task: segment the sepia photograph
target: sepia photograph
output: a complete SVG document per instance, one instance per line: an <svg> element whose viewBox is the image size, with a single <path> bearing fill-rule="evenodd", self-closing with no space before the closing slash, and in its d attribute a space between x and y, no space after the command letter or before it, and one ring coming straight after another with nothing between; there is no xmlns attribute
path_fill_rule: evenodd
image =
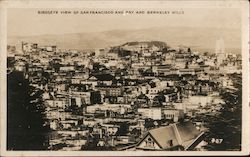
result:
<svg viewBox="0 0 250 157"><path fill-rule="evenodd" d="M1 29L1 53L5 54L1 58L1 93L1 155L6 156L27 156L38 155L42 156L87 155L101 156L126 155L144 156L167 155L203 155L208 154L213 155L240 154L249 155L249 118L249 49L247 33L249 34L249 1L232 1L228 3L224 1L201 1L197 3L192 2L155 1L151 2L143 1L116 2L112 1L79 1L71 5L65 1L41 1L37 3L30 1L19 1L19 3L1 3Z"/></svg>

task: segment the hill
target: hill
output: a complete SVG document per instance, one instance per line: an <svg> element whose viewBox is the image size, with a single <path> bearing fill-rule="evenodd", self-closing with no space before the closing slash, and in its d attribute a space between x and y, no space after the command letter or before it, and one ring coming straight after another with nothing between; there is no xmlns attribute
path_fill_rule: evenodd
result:
<svg viewBox="0 0 250 157"><path fill-rule="evenodd" d="M114 30L101 32L87 33L81 33L57 35L50 35L28 36L16 36L8 37L8 45L17 45L20 47L22 41L31 42L35 42L42 45L49 45L53 44L57 45L60 49L90 49L103 48L113 46L121 45L130 41L160 41L165 42L172 47L175 47L179 45L185 45L189 46L194 49L205 49L213 51L215 47L215 41L221 37L224 39L226 49L232 49L236 50L240 49L241 45L241 34L240 30L234 29L223 28L197 27L198 28L190 27L155 27L151 28L135 30Z"/></svg>

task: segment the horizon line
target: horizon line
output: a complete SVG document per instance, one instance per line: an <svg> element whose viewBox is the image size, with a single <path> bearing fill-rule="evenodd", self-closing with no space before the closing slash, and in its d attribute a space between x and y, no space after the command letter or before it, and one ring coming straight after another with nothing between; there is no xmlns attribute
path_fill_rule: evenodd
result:
<svg viewBox="0 0 250 157"><path fill-rule="evenodd" d="M169 28L183 28L181 27L190 28L201 28L218 29L224 29L237 30L241 30L241 28L231 27L223 27L207 26L154 26L156 27L141 28L143 29L138 28L118 29L112 29L100 31L96 31L82 32L75 32L69 33L71 32L64 33L42 34L25 35L8 35L9 33L7 32L7 38L20 37L27 37L44 36L63 35L80 34L84 34L99 33L115 31L135 31L151 29L164 28L164 27Z"/></svg>

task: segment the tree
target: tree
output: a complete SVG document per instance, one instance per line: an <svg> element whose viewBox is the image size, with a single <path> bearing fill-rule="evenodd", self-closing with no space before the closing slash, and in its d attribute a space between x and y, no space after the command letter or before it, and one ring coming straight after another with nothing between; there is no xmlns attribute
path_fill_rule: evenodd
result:
<svg viewBox="0 0 250 157"><path fill-rule="evenodd" d="M54 68L55 72L59 72L60 68L62 65L60 63L56 62L53 62L53 61L49 63L53 70Z"/></svg>
<svg viewBox="0 0 250 157"><path fill-rule="evenodd" d="M158 95L154 97L153 101L157 103L155 104L158 104L158 106L162 106L162 103L165 102L165 97L163 93L159 93Z"/></svg>
<svg viewBox="0 0 250 157"><path fill-rule="evenodd" d="M49 134L49 129L47 125L43 125L47 123L43 114L45 109L43 103L42 98L42 91L29 86L29 81L24 79L23 73L13 72L8 75L8 93L7 120L8 121L7 126L7 150L46 150L48 147L48 139L47 134Z"/></svg>
<svg viewBox="0 0 250 157"><path fill-rule="evenodd" d="M127 122L122 122L120 125L120 126L117 132L116 133L117 136L126 135L127 134L129 130L129 126Z"/></svg>
<svg viewBox="0 0 250 157"><path fill-rule="evenodd" d="M237 90L233 93L229 91L225 90L221 90L220 94L225 102L226 103L222 105L222 107L218 116L208 117L209 121L208 124L209 132L207 133L207 137L208 139L215 138L223 139L222 143L221 144L217 144L209 143L209 144L206 148L209 150L240 150L241 148L241 138L242 106L242 89L241 85L237 83L242 81L240 79L236 74L234 77L234 75L230 77L233 80L234 86Z"/></svg>
<svg viewBox="0 0 250 157"><path fill-rule="evenodd" d="M131 131L131 135L132 135L136 138L138 138L141 134L141 129L135 128Z"/></svg>

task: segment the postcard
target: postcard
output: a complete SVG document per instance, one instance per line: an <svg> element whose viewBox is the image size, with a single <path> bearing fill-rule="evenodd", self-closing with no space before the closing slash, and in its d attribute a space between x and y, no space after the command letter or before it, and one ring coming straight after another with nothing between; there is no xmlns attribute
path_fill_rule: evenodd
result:
<svg viewBox="0 0 250 157"><path fill-rule="evenodd" d="M39 1L21 0L19 1L0 1L0 8L1 76L0 80L1 128L1 156L135 156L216 155L249 155L249 140L250 135L249 118L249 88L249 4L248 0L230 1L102 1Z"/></svg>

